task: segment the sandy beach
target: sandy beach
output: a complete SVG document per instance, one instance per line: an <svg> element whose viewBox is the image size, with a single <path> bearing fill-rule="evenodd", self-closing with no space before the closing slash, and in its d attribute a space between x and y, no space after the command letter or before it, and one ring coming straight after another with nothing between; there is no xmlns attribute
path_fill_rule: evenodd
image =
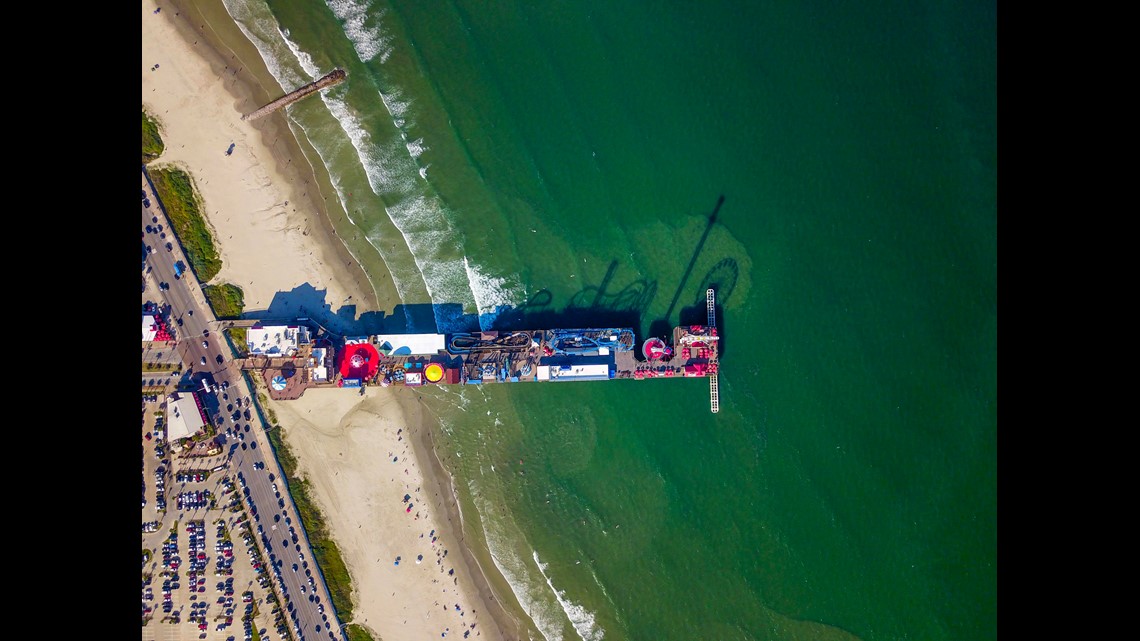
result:
<svg viewBox="0 0 1140 641"><path fill-rule="evenodd" d="M487 614L502 614L497 605L486 601L486 585L480 585L478 568L471 565L458 542L458 514L446 509L453 492L445 475L431 473L433 466L420 464L429 455L420 437L427 426L408 422L390 389L368 388L365 396L339 389L310 390L299 400L271 404L282 424L290 449L297 454L300 473L311 482L315 497L322 508L359 592L356 620L386 640L460 635L471 629L470 638L490 639L517 638L501 634L495 621Z"/></svg>
<svg viewBox="0 0 1140 641"><path fill-rule="evenodd" d="M224 265L214 282L231 282L243 288L248 316L284 319L307 314L326 306L334 313L343 305L355 305L355 314L378 309L376 292L328 223L313 171L278 114L249 124L239 117L283 93L279 87L267 87L265 68L248 70L234 50L240 42L223 42L216 31L228 28L219 15L212 21L197 8L162 2L163 12L154 14L155 2L142 3L142 93L144 109L159 119L166 151L152 166L178 166L193 175ZM430 448L429 425L419 413L403 411L390 390L369 388L365 397L348 390L310 390L299 400L272 404L288 445L305 477L349 568L355 590L355 620L384 640L445 637L490 639L517 638L512 621L495 602L486 581L458 543L461 528L449 481ZM227 38L239 33L231 24Z"/></svg>

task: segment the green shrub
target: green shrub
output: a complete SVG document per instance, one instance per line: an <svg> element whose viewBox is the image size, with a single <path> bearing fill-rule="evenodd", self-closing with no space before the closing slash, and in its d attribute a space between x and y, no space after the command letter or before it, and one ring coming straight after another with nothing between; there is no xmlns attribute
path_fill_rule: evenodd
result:
<svg viewBox="0 0 1140 641"><path fill-rule="evenodd" d="M203 293L211 306L216 317L221 320L239 319L244 309L244 297L242 289L238 286L228 283L217 285L207 285L203 287Z"/></svg>
<svg viewBox="0 0 1140 641"><path fill-rule="evenodd" d="M325 580L335 609L340 619L344 621L353 620L353 610L351 577L337 545L330 537L323 516L312 498L308 480L296 476L296 459L284 444L279 428L267 430L267 436L287 479L288 489L293 499L313 550L314 560L318 565Z"/></svg>
<svg viewBox="0 0 1140 641"><path fill-rule="evenodd" d="M157 122L148 115L144 110L142 113L142 162L145 164L159 157L164 150L164 144L161 138Z"/></svg>
<svg viewBox="0 0 1140 641"><path fill-rule="evenodd" d="M200 282L208 282L221 270L221 262L210 231L205 219L201 212L200 201L189 174L177 168L159 168L149 172L159 198L192 269Z"/></svg>
<svg viewBox="0 0 1140 641"><path fill-rule="evenodd" d="M357 624L349 624L345 626L345 630L348 641L373 641L373 639L366 629Z"/></svg>
<svg viewBox="0 0 1140 641"><path fill-rule="evenodd" d="M247 328L241 327L234 327L228 329L231 341L235 345L237 350L242 357L248 357Z"/></svg>

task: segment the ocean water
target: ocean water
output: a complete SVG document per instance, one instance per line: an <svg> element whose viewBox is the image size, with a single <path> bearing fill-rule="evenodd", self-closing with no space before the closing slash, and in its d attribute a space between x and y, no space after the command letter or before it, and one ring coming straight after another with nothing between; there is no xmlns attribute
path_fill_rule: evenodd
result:
<svg viewBox="0 0 1140 641"><path fill-rule="evenodd" d="M704 379L425 389L423 401L440 422L439 446L457 481L471 538L484 542L536 640L995 639L996 623L996 8L992 2L837 3L517 1L223 0L226 9L286 91L340 66L349 80L288 108L289 121L335 187L334 217L380 291L392 291L399 303L382 318L361 318L362 330L452 331L460 329L630 326L643 338L704 317L704 290L715 287L723 342L720 414L710 414Z"/></svg>

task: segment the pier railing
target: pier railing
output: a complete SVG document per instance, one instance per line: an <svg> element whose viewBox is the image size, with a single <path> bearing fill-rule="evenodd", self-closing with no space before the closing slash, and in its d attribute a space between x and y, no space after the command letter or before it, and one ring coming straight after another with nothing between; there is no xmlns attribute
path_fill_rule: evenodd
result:
<svg viewBox="0 0 1140 641"><path fill-rule="evenodd" d="M709 377L710 387L710 408L712 413L719 413L719 397L718 374L713 372ZM711 328L715 328L715 293L714 289L710 288L706 290L706 305L708 320L707 326Z"/></svg>

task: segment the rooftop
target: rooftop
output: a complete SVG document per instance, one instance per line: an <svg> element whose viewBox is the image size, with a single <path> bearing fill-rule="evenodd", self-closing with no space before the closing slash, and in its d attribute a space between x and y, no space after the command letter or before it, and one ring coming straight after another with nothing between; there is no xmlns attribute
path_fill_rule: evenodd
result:
<svg viewBox="0 0 1140 641"><path fill-rule="evenodd" d="M250 354L272 356L291 356L297 352L299 345L310 343L308 330L305 326L289 325L287 326L255 326L247 329L247 347Z"/></svg>

